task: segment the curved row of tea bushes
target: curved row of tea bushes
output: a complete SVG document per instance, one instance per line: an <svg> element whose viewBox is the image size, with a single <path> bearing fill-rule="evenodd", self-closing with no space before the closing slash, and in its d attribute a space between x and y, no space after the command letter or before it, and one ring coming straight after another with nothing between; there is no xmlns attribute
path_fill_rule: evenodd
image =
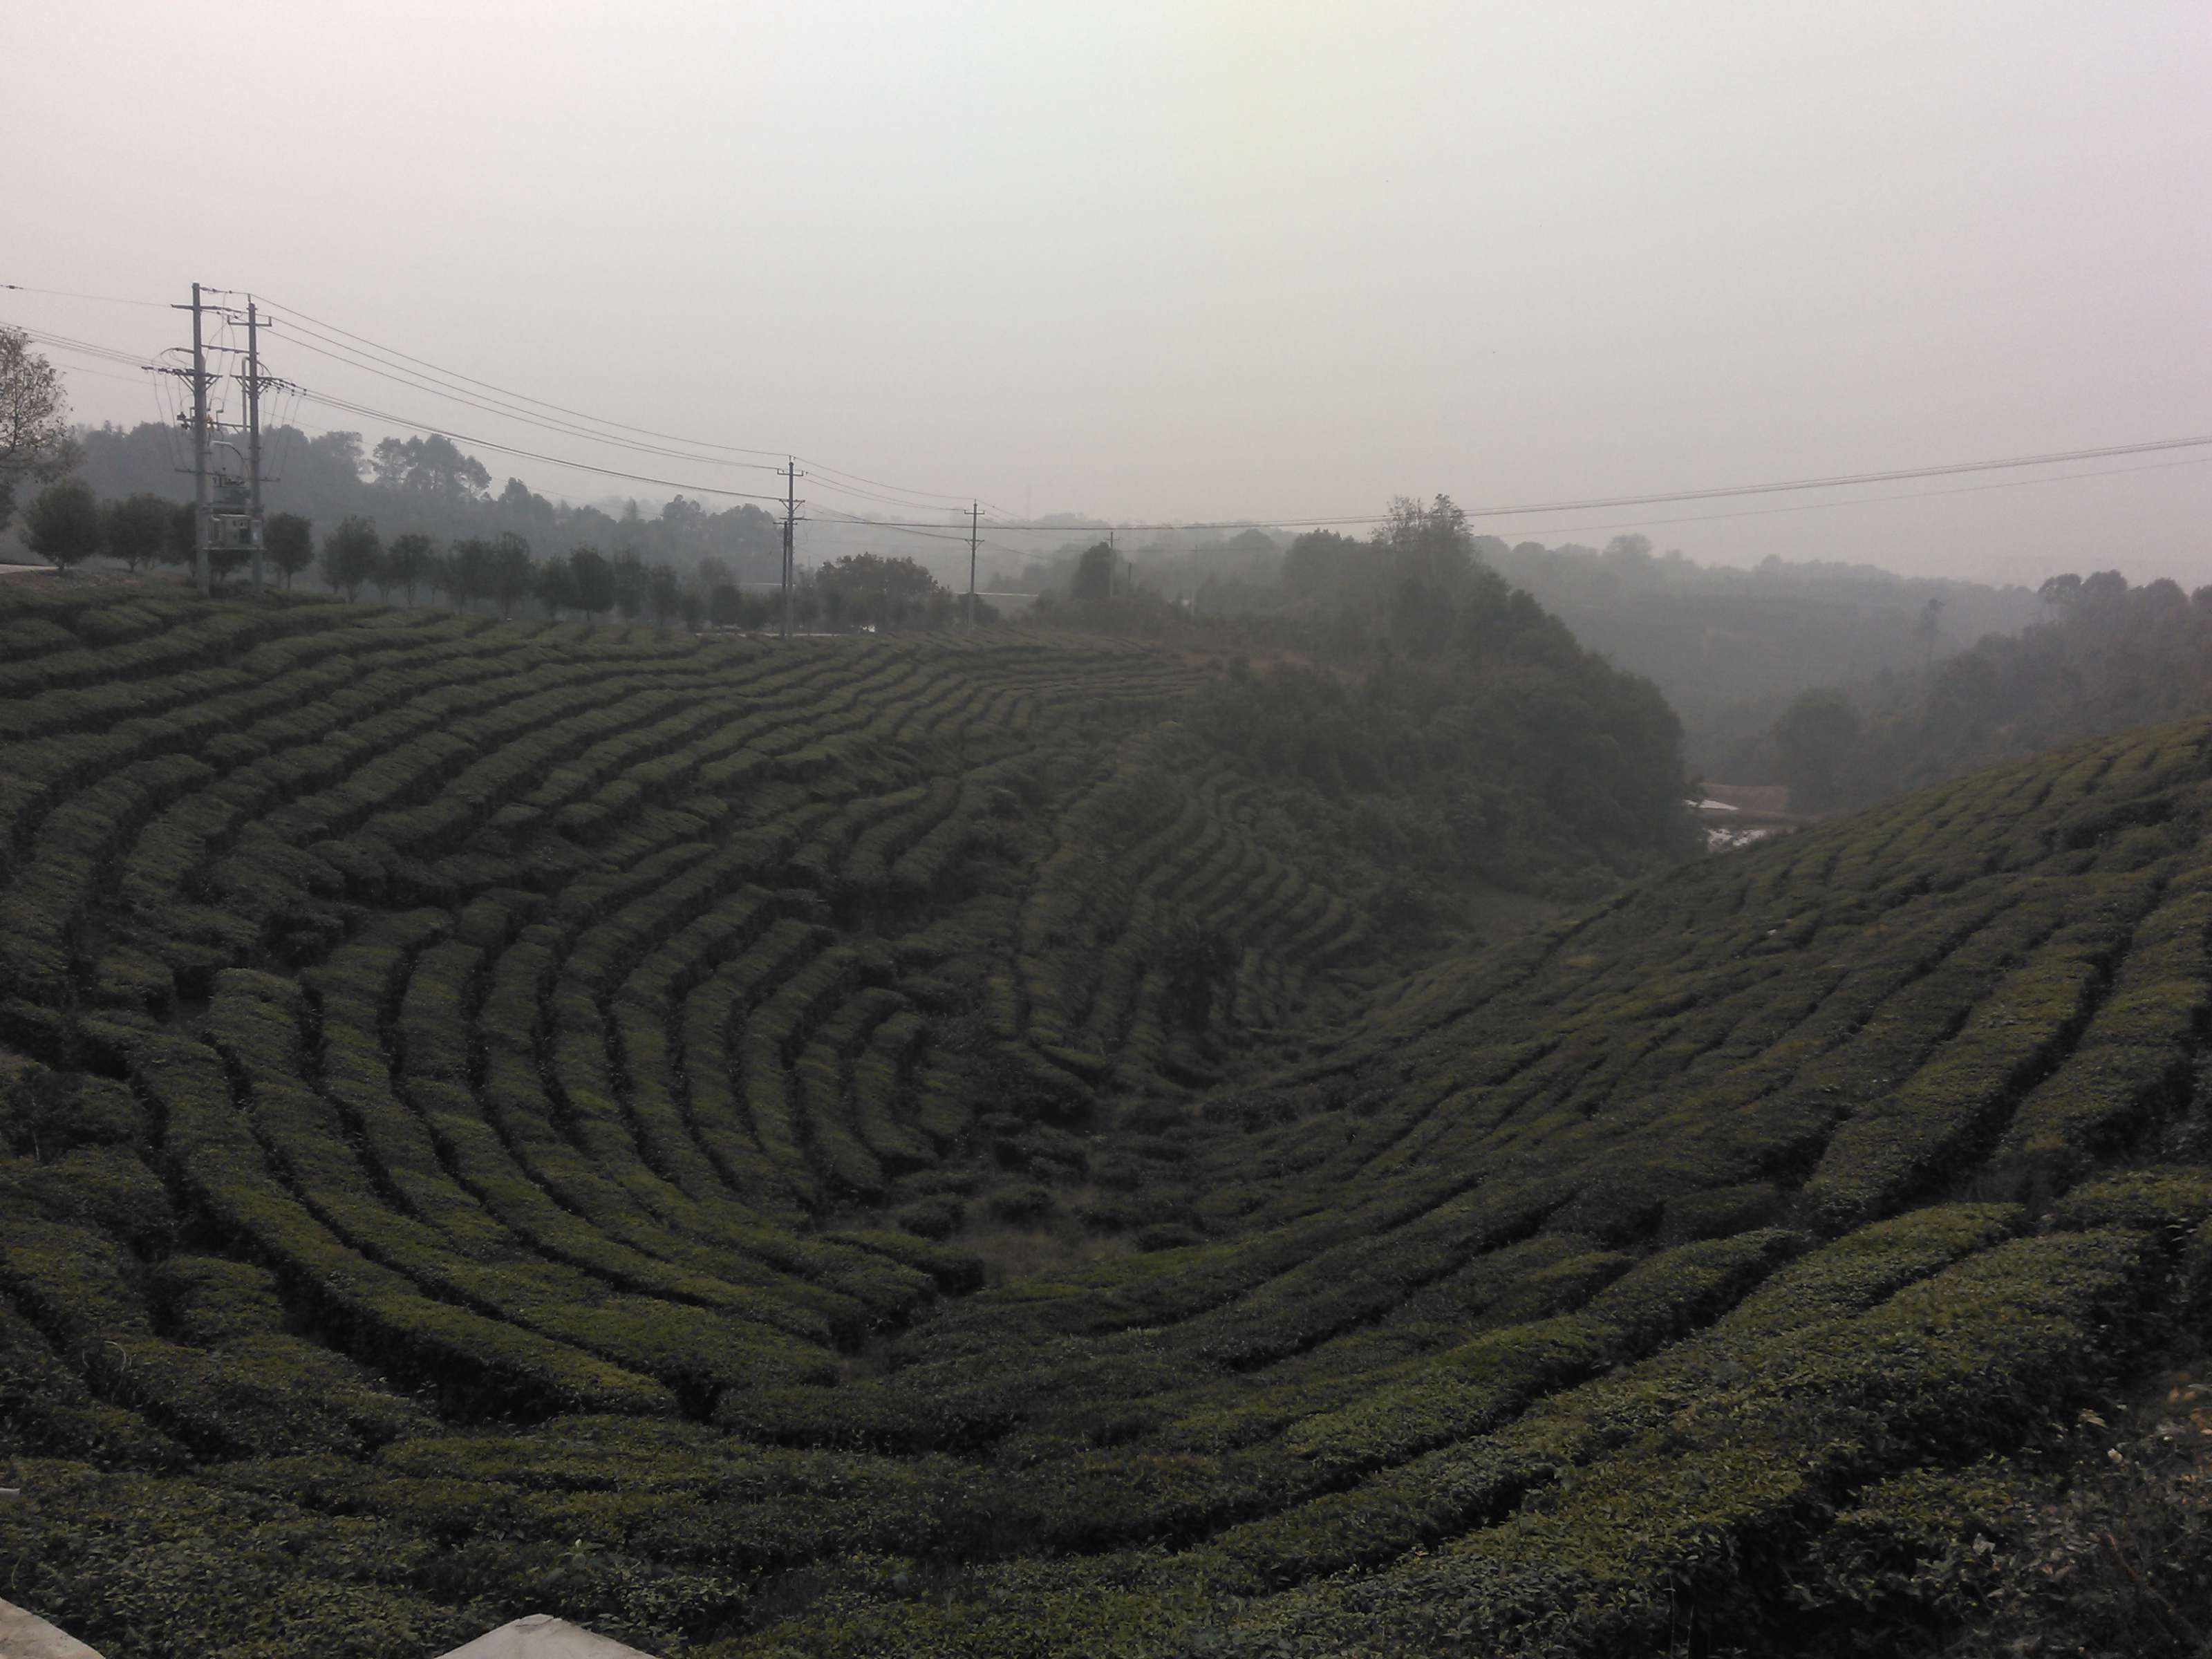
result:
<svg viewBox="0 0 2212 1659"><path fill-rule="evenodd" d="M127 1650L343 1651L354 1630L428 1649L526 1608L560 1611L666 1654L1623 1652L1667 1642L1669 1599L1712 1650L1817 1644L1833 1572L1790 1603L1785 1566L1875 1535L1916 1571L1899 1485L2033 1455L2042 1425L2142 1361L2212 1283L2212 1119L2196 1085L2212 1001L2203 731L2136 732L1670 872L1484 952L1370 988L1393 957L1305 855L1282 799L1179 728L1176 699L1206 671L1149 647L1017 632L770 644L308 605L219 606L81 592L0 605L29 689L0 708L12 975L0 992L0 1452L33 1498L0 1513L0 1568L36 1607ZM1173 1000L1167 944L1199 933L1232 947L1204 1030Z"/></svg>

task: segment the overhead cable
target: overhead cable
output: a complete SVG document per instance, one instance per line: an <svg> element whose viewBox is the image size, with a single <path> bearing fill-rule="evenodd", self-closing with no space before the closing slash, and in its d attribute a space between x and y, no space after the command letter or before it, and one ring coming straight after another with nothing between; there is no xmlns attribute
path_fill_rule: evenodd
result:
<svg viewBox="0 0 2212 1659"><path fill-rule="evenodd" d="M477 447L602 476L690 492L744 501L781 502L781 496L736 491L717 487L645 475L528 450L321 393L302 386L301 397L324 406L448 438Z"/></svg>

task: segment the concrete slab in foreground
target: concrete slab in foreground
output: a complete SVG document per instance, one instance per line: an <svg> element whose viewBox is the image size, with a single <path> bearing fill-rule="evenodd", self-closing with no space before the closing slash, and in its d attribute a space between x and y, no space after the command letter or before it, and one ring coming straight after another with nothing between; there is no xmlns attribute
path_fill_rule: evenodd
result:
<svg viewBox="0 0 2212 1659"><path fill-rule="evenodd" d="M595 1634L558 1618L543 1614L526 1616L498 1628L443 1656L439 1659L653 1659L641 1651ZM0 1655L15 1659L14 1653L0 1642ZM82 1659L80 1654L69 1659Z"/></svg>
<svg viewBox="0 0 2212 1659"><path fill-rule="evenodd" d="M101 1659L97 1651L61 1632L48 1622L3 1601L0 1601L0 1659Z"/></svg>

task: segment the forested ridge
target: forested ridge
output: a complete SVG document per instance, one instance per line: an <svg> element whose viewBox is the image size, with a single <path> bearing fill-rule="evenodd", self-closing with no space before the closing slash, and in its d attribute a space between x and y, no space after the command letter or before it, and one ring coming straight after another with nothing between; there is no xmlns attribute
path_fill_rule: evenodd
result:
<svg viewBox="0 0 2212 1659"><path fill-rule="evenodd" d="M375 521L386 538L414 532L442 543L513 535L526 540L540 556L564 555L575 547L628 548L653 561L692 562L701 556L717 556L742 577L773 577L780 558L780 522L759 502L711 505L678 496L647 516L633 501L615 507L552 501L512 477L498 487L482 460L437 433L386 438L369 447L357 431L309 432L280 425L264 435L270 477L264 494L270 513L299 514L326 534L350 516ZM191 499L190 468L180 471L184 441L170 428L149 422L130 428L105 427L81 431L78 477L103 499L148 494L176 502Z"/></svg>
<svg viewBox="0 0 2212 1659"><path fill-rule="evenodd" d="M1376 613L1368 590L1389 594L1407 551L1425 536L1454 544L1457 558L1429 558L1429 592L1457 585L1449 563L1492 573L1565 627L1578 645L1657 688L1681 725L1681 744L1692 772L1741 781L1779 781L1782 763L1770 733L1793 699L1808 690L1845 687L1860 705L1893 702L1929 670L1990 635L2010 636L2052 617L2051 605L2027 588L1897 574L1869 566L1766 560L1748 570L1701 564L1630 532L1596 548L1479 536L1447 499L1428 507L1401 501L1371 538L1278 530L1129 532L1121 554L1097 563L1091 524L1064 514L1066 544L1015 565L990 534L983 586L1043 595L1048 605L1109 592L1160 597L1270 636L1287 629L1301 652L1358 659L1385 638L1401 649L1419 608ZM355 432L307 433L288 428L271 432L270 513L298 519L326 550L319 561L303 539L297 568L336 590L415 603L441 595L487 600L502 590L495 568L502 550L535 563L506 584L502 608L556 615L581 608L578 584L544 579L580 550L635 572L599 605L633 619L648 608L647 579L658 570L693 597L703 617L717 586L734 583L720 621L754 625L771 596L738 589L776 577L781 529L771 502L556 503L512 477L498 489L484 462L438 434L382 440L371 450ZM901 607L918 617L932 599L930 574L964 588L966 550L935 536L839 522L836 514L807 527L826 581L803 574L797 615L810 628L878 621L885 607L834 601L836 558L868 556L910 571L919 589ZM189 499L176 433L151 424L81 431L78 478L112 510L125 502ZM335 561L327 555L332 538L356 520L375 530L379 545ZM1902 787L1957 772L1956 764L1911 772ZM2116 726L2109 722L2054 732L2051 742ZM1884 790L1863 785L1849 799L1862 805ZM146 556L165 556L156 527ZM459 568L464 550L483 568Z"/></svg>
<svg viewBox="0 0 2212 1659"><path fill-rule="evenodd" d="M1993 634L1915 671L1844 679L1800 695L1768 731L1742 742L1726 764L1740 774L1787 779L1800 805L1813 811L1856 806L1982 766L2133 726L2212 710L2212 586L2188 594L2169 579L2132 586L2118 571L2057 576L2042 584L2037 620L2017 634Z"/></svg>
<svg viewBox="0 0 2212 1659"><path fill-rule="evenodd" d="M1499 581L1448 574L1451 605L1422 604L1415 534L1358 673L1064 626L773 641L66 583L0 592L0 1467L27 1497L0 1509L0 1573L15 1599L125 1658L427 1654L524 1611L554 1611L667 1655L1560 1653L1911 1650L2014 1603L2111 1651L2156 1652L2154 1604L2045 1606L2030 1578L2081 1420L2202 1317L2212 1278L2212 1114L2199 1057L2212 1001L2212 734L2201 721L2142 730L1930 789L1739 855L1674 864L1671 716ZM1573 878L1606 893L1525 933L1484 939L1481 892ZM1506 751L1492 722L1526 706L1552 711L1542 753ZM2130 1559L2179 1619L2202 1615L2161 1560Z"/></svg>
<svg viewBox="0 0 2212 1659"><path fill-rule="evenodd" d="M1500 574L1562 619L1585 645L1659 685L1684 723L1691 766L1708 776L1758 782L1771 772L1747 773L1741 745L1762 735L1804 689L1910 675L1989 635L2013 635L2042 617L2042 607L2031 589L1946 578L1906 577L1869 566L1767 558L1748 569L1700 564L1677 553L1655 554L1650 538L1632 532L1613 537L1602 549L1483 539L1483 556Z"/></svg>

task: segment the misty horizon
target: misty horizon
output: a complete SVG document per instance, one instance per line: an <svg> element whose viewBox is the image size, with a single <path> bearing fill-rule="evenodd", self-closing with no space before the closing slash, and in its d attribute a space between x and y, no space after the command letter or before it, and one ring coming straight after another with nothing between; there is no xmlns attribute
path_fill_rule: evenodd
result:
<svg viewBox="0 0 2212 1659"><path fill-rule="evenodd" d="M230 284L428 365L613 422L825 462L801 493L821 514L925 519L974 497L1000 523L1076 514L1120 525L1262 523L1379 514L1392 497L1450 493L1463 507L1688 489L2154 441L2212 430L2198 372L2212 344L2198 202L2212 182L2195 130L2212 63L2212 18L2179 4L2090 17L2058 6L1860 9L1817 20L1717 5L1644 15L1596 6L1524 19L1299 9L1031 13L987 6L920 15L671 6L635 28L574 9L514 21L489 8L439 9L437 52L403 14L342 33L321 15L251 6L227 29L174 39L145 5L38 3L16 19L21 61L44 66L12 111L49 160L19 183L18 224L69 231L18 241L0 282L142 302L0 291L0 319L145 356L181 343L188 283ZM1589 542L1637 530L1704 564L1827 561L2029 586L2065 569L2212 581L2212 474L2185 452L1924 484L1477 523L1508 541ZM370 376L291 328L281 319L265 339L270 371L409 422L304 410L319 429L452 431L691 485L653 489L485 452L492 473L573 501L775 489L763 456L652 465ZM244 66L274 93L242 137L253 164L220 186L175 130L173 90ZM141 375L58 350L76 420L129 425L160 416Z"/></svg>

